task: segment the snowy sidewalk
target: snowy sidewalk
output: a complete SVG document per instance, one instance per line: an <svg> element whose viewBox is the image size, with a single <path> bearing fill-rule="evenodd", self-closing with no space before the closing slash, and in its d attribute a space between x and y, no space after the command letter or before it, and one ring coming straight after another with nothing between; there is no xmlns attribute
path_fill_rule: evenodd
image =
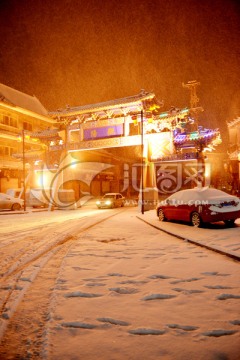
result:
<svg viewBox="0 0 240 360"><path fill-rule="evenodd" d="M51 303L50 318L48 325L48 360L67 360L71 359L82 360L145 360L222 359L237 360L239 348L239 298L239 264L225 257L195 246L186 241L179 240L141 222L137 216L148 218L154 223L159 222L151 211L141 215L135 208L124 211L119 211L117 215L79 235L62 262ZM179 233L183 234L183 225L165 224L172 228L176 225ZM186 229L193 231L191 227L184 225ZM222 234L226 232L218 230Z"/></svg>
<svg viewBox="0 0 240 360"><path fill-rule="evenodd" d="M217 252L218 251L226 252L235 256L240 260L240 219L236 220L235 228L226 228L223 223L220 222L216 224L210 224L203 228L196 228L189 225L173 222L161 222L159 221L155 210L145 211L144 214L138 213L137 217L166 232L177 236L184 239L215 248Z"/></svg>

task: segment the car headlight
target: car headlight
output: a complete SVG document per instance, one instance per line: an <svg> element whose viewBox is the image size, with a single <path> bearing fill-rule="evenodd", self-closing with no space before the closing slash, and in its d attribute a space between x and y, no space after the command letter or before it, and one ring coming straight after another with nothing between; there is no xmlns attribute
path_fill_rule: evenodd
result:
<svg viewBox="0 0 240 360"><path fill-rule="evenodd" d="M110 205L112 202L109 200L108 199L105 203L106 205Z"/></svg>
<svg viewBox="0 0 240 360"><path fill-rule="evenodd" d="M100 203L99 199L97 202L96 200L96 204L99 205Z"/></svg>

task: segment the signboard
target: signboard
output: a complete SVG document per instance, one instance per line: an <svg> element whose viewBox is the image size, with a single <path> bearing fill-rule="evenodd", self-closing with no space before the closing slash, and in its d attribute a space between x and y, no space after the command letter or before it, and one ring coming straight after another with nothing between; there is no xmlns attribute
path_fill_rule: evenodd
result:
<svg viewBox="0 0 240 360"><path fill-rule="evenodd" d="M124 132L123 129L123 124L116 124L118 125L113 125L96 128L86 129L84 129L84 140L91 140L95 139L104 138L115 136L122 136Z"/></svg>

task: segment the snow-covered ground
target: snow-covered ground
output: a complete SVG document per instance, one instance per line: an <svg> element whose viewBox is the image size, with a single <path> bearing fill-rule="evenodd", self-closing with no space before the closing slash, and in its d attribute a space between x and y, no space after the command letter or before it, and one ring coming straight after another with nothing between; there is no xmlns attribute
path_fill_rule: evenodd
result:
<svg viewBox="0 0 240 360"><path fill-rule="evenodd" d="M204 228L196 228L179 223L175 222L160 222L157 217L155 209L150 211L147 211L142 214L138 214L138 217L147 222L158 228L187 240L193 241L205 245L210 246L219 251L227 252L232 255L240 258L240 219L236 219L234 228L227 228L223 222L214 223L210 224L206 224Z"/></svg>
<svg viewBox="0 0 240 360"><path fill-rule="evenodd" d="M24 267L17 281L18 289L14 292L18 294L27 282L28 288L16 310L8 336L4 337L0 354L1 359L18 359L89 360L101 359L108 360L203 359L213 360L222 359L235 360L239 359L240 340L240 294L239 283L240 277L239 262L171 236L145 223L141 218L156 225L160 224L153 210L142 215L137 207L125 209L88 211L86 207L78 211L43 215L29 214L33 221L28 221L28 214L22 216L22 227L28 236L28 246L36 249L35 256L46 238L49 249L48 257L51 250L51 241L63 241L64 236L69 236L69 240L52 260L35 259L34 269L40 269L40 275L31 278ZM231 251L238 251L240 246L239 229L239 222L234 229L224 229L221 225L211 226L206 229L196 229L186 225L171 223L161 223L160 225L168 228L182 236L197 238L226 246L231 243ZM10 230L11 214L4 233L4 225L1 216L0 223L1 227L0 244L7 246L8 241L14 241ZM93 221L101 221L107 213L116 215L93 227ZM1 285L1 301L5 300L6 285L10 285L6 277L4 289ZM3 316L0 325L6 324L8 316ZM44 324L40 315L44 312Z"/></svg>

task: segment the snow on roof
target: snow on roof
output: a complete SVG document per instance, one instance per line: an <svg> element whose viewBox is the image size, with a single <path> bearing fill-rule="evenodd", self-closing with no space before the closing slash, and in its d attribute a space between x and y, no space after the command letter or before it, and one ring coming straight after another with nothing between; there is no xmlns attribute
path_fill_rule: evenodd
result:
<svg viewBox="0 0 240 360"><path fill-rule="evenodd" d="M82 106L73 107L67 106L67 108L65 109L59 109L55 111L49 112L50 115L66 115L74 113L85 113L95 111L100 111L100 110L109 108L111 109L117 107L122 107L137 103L145 100L149 100L155 98L155 94L146 92L143 89L140 94L123 98L116 99L94 104L90 104Z"/></svg>
<svg viewBox="0 0 240 360"><path fill-rule="evenodd" d="M0 83L0 101L8 103L12 105L17 106L22 108L36 113L41 115L48 116L48 112L41 103L35 96L31 96Z"/></svg>
<svg viewBox="0 0 240 360"><path fill-rule="evenodd" d="M240 117L238 116L237 118L232 121L227 123L228 127L229 128L234 127L238 125L240 125Z"/></svg>

